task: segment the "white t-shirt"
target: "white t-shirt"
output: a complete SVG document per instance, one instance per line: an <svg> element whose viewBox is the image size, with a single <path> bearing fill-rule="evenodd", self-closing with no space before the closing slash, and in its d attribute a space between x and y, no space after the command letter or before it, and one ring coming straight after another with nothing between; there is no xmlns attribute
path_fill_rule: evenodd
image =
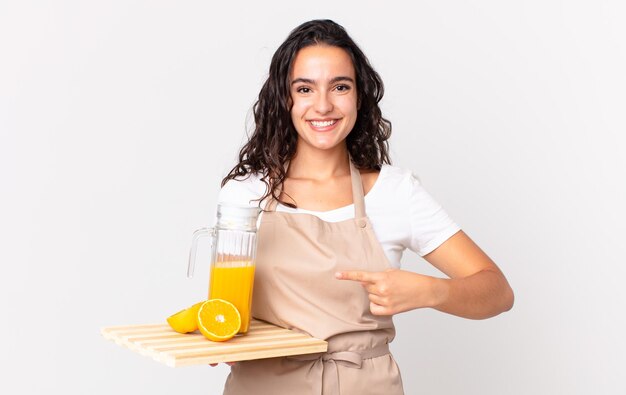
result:
<svg viewBox="0 0 626 395"><path fill-rule="evenodd" d="M431 197L411 171L388 165L383 165L377 180L365 197L365 209L374 231L388 259L393 267L399 268L403 251L407 248L423 256L431 252L460 230L459 226L451 219L441 206ZM258 207L258 199L265 194L266 188L258 175L252 175L244 180L231 180L220 190L218 202ZM354 217L354 204L323 212L292 208L279 204L276 210L293 213L305 213L314 215L327 222L338 222Z"/></svg>

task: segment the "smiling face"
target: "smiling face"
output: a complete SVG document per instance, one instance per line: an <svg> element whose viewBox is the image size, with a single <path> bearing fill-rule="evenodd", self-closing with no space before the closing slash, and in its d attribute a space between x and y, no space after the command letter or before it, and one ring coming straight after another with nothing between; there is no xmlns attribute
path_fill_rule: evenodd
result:
<svg viewBox="0 0 626 395"><path fill-rule="evenodd" d="M298 150L304 149L325 150L345 147L345 139L355 125L357 118L357 96L355 71L349 54L344 50L338 47L323 45L315 45L303 48L298 53L294 61L290 78L290 95L292 103L291 118L298 135Z"/></svg>

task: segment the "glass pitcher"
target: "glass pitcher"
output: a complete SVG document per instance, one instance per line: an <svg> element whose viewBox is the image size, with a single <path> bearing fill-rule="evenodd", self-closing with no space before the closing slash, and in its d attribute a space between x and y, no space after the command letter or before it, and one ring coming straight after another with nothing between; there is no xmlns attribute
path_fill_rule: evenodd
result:
<svg viewBox="0 0 626 395"><path fill-rule="evenodd" d="M249 327L253 288L255 266L257 219L260 212L259 208L254 207L219 204L217 208L217 224L212 228L203 228L196 230L193 234L188 266L187 276L192 277L194 271L198 241L201 237L210 237L212 248L208 299L218 298L226 300L234 304L240 313L242 322L239 333L246 333Z"/></svg>

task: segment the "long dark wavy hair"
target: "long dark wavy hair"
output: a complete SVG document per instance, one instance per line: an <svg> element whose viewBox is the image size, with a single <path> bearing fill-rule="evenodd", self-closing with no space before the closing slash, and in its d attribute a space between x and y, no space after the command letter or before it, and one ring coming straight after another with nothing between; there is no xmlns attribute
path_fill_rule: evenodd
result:
<svg viewBox="0 0 626 395"><path fill-rule="evenodd" d="M322 44L342 48L350 55L355 70L357 95L359 104L355 126L346 138L347 148L356 167L360 169L380 170L382 164L391 164L388 152L388 140L391 134L391 122L384 118L378 105L384 94L384 85L379 75L373 68L364 54L342 26L330 20L312 20L301 25L294 29L273 55L268 76L253 107L254 121L254 129L247 142L240 150L237 164L222 181L222 188L230 179L244 179L252 174L259 174L266 185L266 193L259 200L259 204L270 196L284 204L295 208L294 204L280 200L279 191L286 177L285 164L293 158L296 152L297 140L297 133L291 119L290 76L294 60L299 50L305 47Z"/></svg>

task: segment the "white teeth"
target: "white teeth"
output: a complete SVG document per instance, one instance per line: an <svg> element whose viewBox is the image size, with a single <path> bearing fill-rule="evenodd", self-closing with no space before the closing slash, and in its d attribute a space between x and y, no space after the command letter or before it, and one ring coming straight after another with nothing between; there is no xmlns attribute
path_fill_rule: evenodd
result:
<svg viewBox="0 0 626 395"><path fill-rule="evenodd" d="M332 125L337 121L335 120L332 120L328 121L310 121L313 126L318 127L326 127Z"/></svg>

